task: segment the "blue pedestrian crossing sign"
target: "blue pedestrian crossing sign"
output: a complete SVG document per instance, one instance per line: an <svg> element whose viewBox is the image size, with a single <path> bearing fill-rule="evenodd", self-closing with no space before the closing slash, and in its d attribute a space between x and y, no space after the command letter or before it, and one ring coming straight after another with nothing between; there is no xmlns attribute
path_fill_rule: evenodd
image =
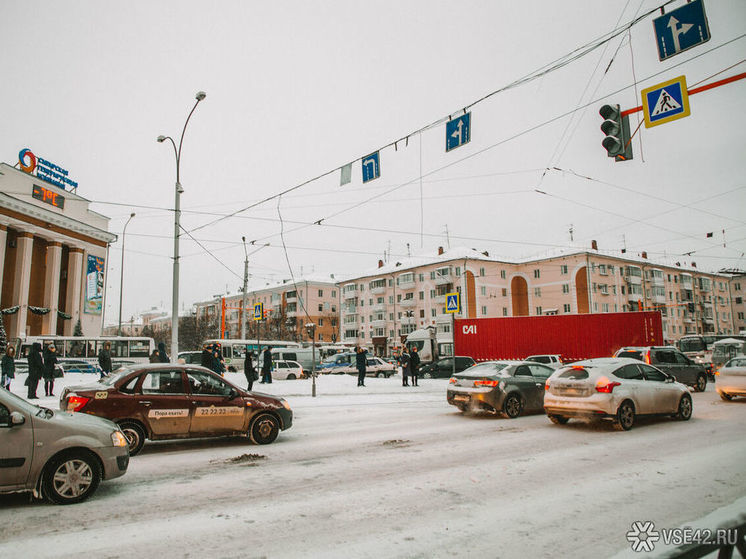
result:
<svg viewBox="0 0 746 559"><path fill-rule="evenodd" d="M263 303L259 303L254 305L254 309L253 318L256 322L262 320L263 316Z"/></svg>
<svg viewBox="0 0 746 559"><path fill-rule="evenodd" d="M380 177L380 161L379 152L377 151L367 156L362 158L362 179L363 183L376 179Z"/></svg>
<svg viewBox="0 0 746 559"><path fill-rule="evenodd" d="M710 32L705 12L703 0L694 0L653 20L660 62L688 49L710 40Z"/></svg>
<svg viewBox="0 0 746 559"><path fill-rule="evenodd" d="M460 313L460 294L458 291L453 293L446 293L446 313Z"/></svg>
<svg viewBox="0 0 746 559"><path fill-rule="evenodd" d="M467 143L470 141L470 120L471 114L470 112L451 120L446 123L446 152L450 151Z"/></svg>
<svg viewBox="0 0 746 559"><path fill-rule="evenodd" d="M647 128L689 116L690 110L685 75L642 90L641 95L646 129Z"/></svg>

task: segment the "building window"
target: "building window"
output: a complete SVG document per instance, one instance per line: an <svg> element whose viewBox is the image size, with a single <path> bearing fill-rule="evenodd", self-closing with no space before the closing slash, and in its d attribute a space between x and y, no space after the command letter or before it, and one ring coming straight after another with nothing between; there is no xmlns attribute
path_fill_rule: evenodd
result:
<svg viewBox="0 0 746 559"><path fill-rule="evenodd" d="M430 297L431 299L436 297L436 291L433 289L431 289L430 292Z"/></svg>
<svg viewBox="0 0 746 559"><path fill-rule="evenodd" d="M456 277L460 277L461 273L460 267L457 266L455 269L455 273Z"/></svg>
<svg viewBox="0 0 746 559"><path fill-rule="evenodd" d="M389 320L392 321L394 320L394 315L393 313L389 313Z"/></svg>
<svg viewBox="0 0 746 559"><path fill-rule="evenodd" d="M568 269L567 265L561 265L560 268L561 274L566 274L568 273Z"/></svg>
<svg viewBox="0 0 746 559"><path fill-rule="evenodd" d="M507 288L502 288L502 296L505 297L507 296Z"/></svg>
<svg viewBox="0 0 746 559"><path fill-rule="evenodd" d="M434 270L430 272L430 278L431 280L435 280L435 275L436 275Z"/></svg>
<svg viewBox="0 0 746 559"><path fill-rule="evenodd" d="M336 313L336 305L332 305L331 307L331 311L332 313Z"/></svg>
<svg viewBox="0 0 746 559"><path fill-rule="evenodd" d="M394 298L391 294L391 296L389 296L389 304L393 304L394 302Z"/></svg>
<svg viewBox="0 0 746 559"><path fill-rule="evenodd" d="M418 277L419 281L422 282L424 281L424 274L422 273L420 273Z"/></svg>
<svg viewBox="0 0 746 559"><path fill-rule="evenodd" d="M562 284L562 292L563 294L567 294L570 292L570 288L569 284Z"/></svg>
<svg viewBox="0 0 746 559"><path fill-rule="evenodd" d="M318 291L318 295L319 297L323 297L323 289L319 289Z"/></svg>
<svg viewBox="0 0 746 559"><path fill-rule="evenodd" d="M332 290L331 295L332 298L336 298L337 294L336 296L336 290Z"/></svg>
<svg viewBox="0 0 746 559"><path fill-rule="evenodd" d="M320 303L318 306L318 310L319 312L323 312L323 303Z"/></svg>
<svg viewBox="0 0 746 559"><path fill-rule="evenodd" d="M541 316L542 314L542 308L543 307L539 306L535 308L536 314L537 316Z"/></svg>
<svg viewBox="0 0 746 559"><path fill-rule="evenodd" d="M503 316L508 316L508 311L507 307L503 307L502 312L503 310Z"/></svg>
<svg viewBox="0 0 746 559"><path fill-rule="evenodd" d="M424 291L420 291L418 295L419 296L419 300L424 300Z"/></svg>
<svg viewBox="0 0 746 559"><path fill-rule="evenodd" d="M434 317L435 317L437 312L435 308L432 308L431 311L431 316Z"/></svg>
<svg viewBox="0 0 746 559"><path fill-rule="evenodd" d="M480 276L485 276L485 269L484 267L480 267Z"/></svg>
<svg viewBox="0 0 746 559"><path fill-rule="evenodd" d="M501 279L506 279L506 271L501 269L500 274Z"/></svg>
<svg viewBox="0 0 746 559"><path fill-rule="evenodd" d="M323 318L319 318L318 323L319 326L323 326Z"/></svg>
<svg viewBox="0 0 746 559"><path fill-rule="evenodd" d="M535 269L533 272L534 276L536 279L540 278L540 271L539 269Z"/></svg>
<svg viewBox="0 0 746 559"><path fill-rule="evenodd" d="M541 297L541 288L539 287L535 287L534 291L534 295L537 297Z"/></svg>
<svg viewBox="0 0 746 559"><path fill-rule="evenodd" d="M568 313L572 312L571 311L571 305L569 304L564 304L563 307L563 312Z"/></svg>
<svg viewBox="0 0 746 559"><path fill-rule="evenodd" d="M485 316L487 315L487 308L486 306L482 306L482 315Z"/></svg>
<svg viewBox="0 0 746 559"><path fill-rule="evenodd" d="M480 290L481 294L481 295L486 296L486 286L481 286Z"/></svg>

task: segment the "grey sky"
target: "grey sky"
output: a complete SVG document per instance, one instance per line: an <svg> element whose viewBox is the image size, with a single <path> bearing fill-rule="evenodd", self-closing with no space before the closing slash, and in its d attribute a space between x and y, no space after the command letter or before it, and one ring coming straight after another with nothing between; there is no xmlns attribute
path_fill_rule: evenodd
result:
<svg viewBox="0 0 746 559"><path fill-rule="evenodd" d="M2 65L0 159L13 165L23 147L66 168L79 184L78 194L98 202L94 209L111 217L111 231L119 233L131 210L138 214L127 229L124 318L155 304L170 308L173 221L171 212L125 205L173 207L175 164L171 147L154 141L159 134L178 136L198 90L207 91L187 130L181 167L182 209L224 214L352 161L507 84L663 3L646 1L567 2L155 2L114 5L91 2L3 2L0 6L0 61ZM353 166L353 183L340 189L338 173L308 185L280 200L293 272L351 274L371 268L389 245L394 256L420 251L420 167L423 173L424 251L445 244L446 223L454 246L466 245L506 259L526 257L569 244L568 228L573 225L576 244L587 246L596 238L602 250L628 249L690 262L705 270L746 265L746 208L744 80L691 97L691 117L640 132L633 143L634 161L614 164L601 147L599 106L608 101L629 108L640 104L639 89L685 74L689 87L746 59L746 38L707 52L746 33L746 3L738 0L705 0L712 40L662 63L658 60L650 17L633 27L630 46L625 35L562 69L473 107L471 144L445 154L443 125L381 153L382 178L361 186L359 161ZM289 277L280 241L277 200L194 233L236 276L183 236L181 302L187 305L240 285L243 263L242 235L272 244L250 258L253 285ZM120 253L118 243L110 251L106 322L117 319ZM381 232L314 225L294 232L297 225L328 217L398 185L406 186L324 222L330 225L375 228ZM588 108L510 141L505 140L594 99ZM185 212L182 221L188 231L217 217ZM746 71L743 62L714 79Z"/></svg>

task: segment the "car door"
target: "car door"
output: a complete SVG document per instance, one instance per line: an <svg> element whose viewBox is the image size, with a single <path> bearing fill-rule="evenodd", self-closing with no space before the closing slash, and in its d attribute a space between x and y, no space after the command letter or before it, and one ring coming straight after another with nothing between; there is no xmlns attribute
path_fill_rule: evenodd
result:
<svg viewBox="0 0 746 559"><path fill-rule="evenodd" d="M132 397L143 418L148 424L154 436L163 438L188 436L189 430L191 406L186 393L182 371L178 369L169 369L165 368L143 373L139 387Z"/></svg>
<svg viewBox="0 0 746 559"><path fill-rule="evenodd" d="M651 357L649 364L672 376L680 382L684 382L681 375L674 351L666 349L658 349L654 350L651 350Z"/></svg>
<svg viewBox="0 0 746 559"><path fill-rule="evenodd" d="M695 385L697 380L698 373L700 372L700 366L695 363L686 357L683 353L675 352L674 354L676 361L678 371L681 379L680 382L690 385Z"/></svg>
<svg viewBox="0 0 746 559"><path fill-rule="evenodd" d="M517 387L523 396L524 406L524 410L533 410L543 408L543 392L544 390L542 382L537 382L531 372L530 365L522 364L516 367L514 372L512 384Z"/></svg>
<svg viewBox="0 0 746 559"><path fill-rule="evenodd" d="M620 386L615 391L622 392L623 396L630 397L634 403L636 413L641 414L645 414L649 413L653 406L654 392L645 382L643 373L638 364L629 364L621 367L613 372L613 376L620 380Z"/></svg>
<svg viewBox="0 0 746 559"><path fill-rule="evenodd" d="M529 365L529 368L534 378L537 387L539 391L538 397L539 403L538 407L543 408L543 404L546 380L556 371L551 367L542 365L537 363Z"/></svg>
<svg viewBox="0 0 746 559"><path fill-rule="evenodd" d="M0 403L0 488L5 489L22 488L26 483L31 465L34 448L33 443L33 432L32 417L28 412L15 409ZM24 417L24 423L19 425L13 425L11 421L11 413L16 411Z"/></svg>
<svg viewBox="0 0 746 559"><path fill-rule="evenodd" d="M450 377L453 373L453 368L454 364L453 357L449 357L439 360L437 363L437 372L434 372L433 376L436 376L441 378L446 377Z"/></svg>
<svg viewBox="0 0 746 559"><path fill-rule="evenodd" d="M646 392L650 394L650 409L647 413L672 413L677 410L681 392L673 382L667 382L669 376L656 368L645 364L640 364L639 367L642 371L644 376Z"/></svg>
<svg viewBox="0 0 746 559"><path fill-rule="evenodd" d="M189 432L190 436L206 436L228 434L239 431L243 431L246 424L249 408L241 395L231 386L218 376L207 371L187 370L186 374L190 391L190 398L192 410Z"/></svg>

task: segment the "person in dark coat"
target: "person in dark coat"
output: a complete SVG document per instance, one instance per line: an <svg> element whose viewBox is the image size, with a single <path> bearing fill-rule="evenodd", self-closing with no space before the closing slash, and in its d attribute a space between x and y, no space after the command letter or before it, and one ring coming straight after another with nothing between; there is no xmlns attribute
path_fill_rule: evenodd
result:
<svg viewBox="0 0 746 559"><path fill-rule="evenodd" d="M420 361L416 345L411 349L410 358L410 375L412 382L412 386L418 386L418 372Z"/></svg>
<svg viewBox="0 0 746 559"><path fill-rule="evenodd" d="M211 370L213 370L213 359L212 346L208 344L204 344L203 349L201 355L201 360L200 362L201 366Z"/></svg>
<svg viewBox="0 0 746 559"><path fill-rule="evenodd" d="M159 362L162 363L169 363L170 359L166 351L166 347L164 343L163 342L159 342L158 347L158 354Z"/></svg>
<svg viewBox="0 0 746 559"><path fill-rule="evenodd" d="M42 355L42 348L40 343L34 341L27 357L29 371L26 383L28 387L27 399L37 399L36 390L40 379L42 378L44 370L44 365Z"/></svg>
<svg viewBox="0 0 746 559"><path fill-rule="evenodd" d="M405 346L402 350L400 357L400 365L402 369L402 380L403 386L409 386L408 378L410 373L410 357Z"/></svg>
<svg viewBox="0 0 746 559"><path fill-rule="evenodd" d="M262 381L259 383L272 383L272 377L271 373L272 369L272 356L270 347L265 347L263 353L262 376Z"/></svg>
<svg viewBox="0 0 746 559"><path fill-rule="evenodd" d="M56 353L56 348L53 344L49 344L43 355L44 368L43 373L45 393L46 396L53 396L55 368L59 362Z"/></svg>
<svg viewBox="0 0 746 559"><path fill-rule="evenodd" d="M13 346L9 346L6 351L5 356L4 354L0 363L1 377L0 385L7 390L10 391L11 379L15 378L15 363L14 359L15 355L15 349Z"/></svg>
<svg viewBox="0 0 746 559"><path fill-rule="evenodd" d="M98 357L98 363L101 370L100 374L100 378L103 378L111 373L113 368L111 356L111 343L107 341L99 352Z"/></svg>
<svg viewBox="0 0 746 559"><path fill-rule="evenodd" d="M356 347L356 356L355 360L358 373L358 382L357 386L365 386L364 382L366 374L367 355L367 351L360 347Z"/></svg>
<svg viewBox="0 0 746 559"><path fill-rule="evenodd" d="M244 363L244 373L248 384L247 389L252 392L254 381L258 379L258 374L255 368L253 363L254 353L253 351L248 351L248 347Z"/></svg>
<svg viewBox="0 0 746 559"><path fill-rule="evenodd" d="M226 370L224 356L223 358L221 344L216 343L212 345L212 362L211 370L219 375L223 376Z"/></svg>

